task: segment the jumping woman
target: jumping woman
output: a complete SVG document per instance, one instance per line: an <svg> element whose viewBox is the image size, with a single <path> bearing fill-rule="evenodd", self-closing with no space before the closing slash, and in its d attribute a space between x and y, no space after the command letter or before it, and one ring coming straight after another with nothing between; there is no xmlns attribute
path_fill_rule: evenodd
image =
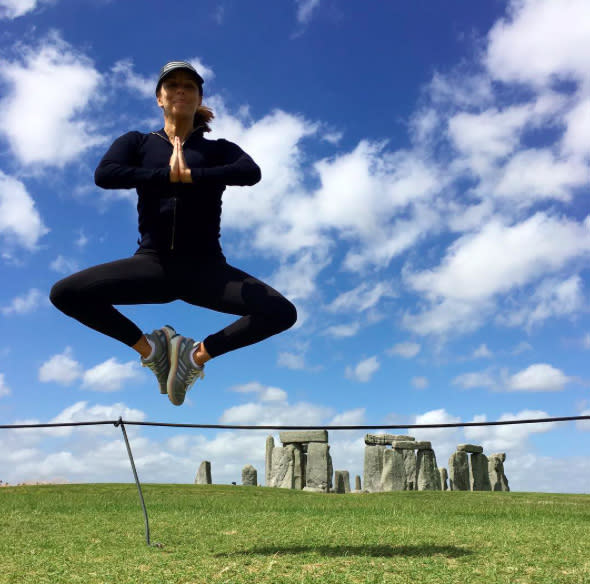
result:
<svg viewBox="0 0 590 584"><path fill-rule="evenodd" d="M211 140L204 137L214 116L202 103L203 79L189 62L172 61L161 69L156 89L157 103L163 112L164 128L145 134L134 130L116 139L101 160L95 172L95 184L106 189L137 189L139 247L132 256L86 269L61 280L52 287L50 299L59 310L89 327L124 343L139 353L142 365L150 368L157 377L161 394L167 394L173 405L181 405L189 388L198 378L203 378L205 362L231 351L255 343L287 329L295 323L297 316L294 305L268 285L227 263L219 242L222 196L227 185L252 186L261 180L260 168L239 146L223 139ZM168 303L178 299L199 306L241 317L227 327L198 341L179 335L169 324L145 334L113 305Z"/></svg>

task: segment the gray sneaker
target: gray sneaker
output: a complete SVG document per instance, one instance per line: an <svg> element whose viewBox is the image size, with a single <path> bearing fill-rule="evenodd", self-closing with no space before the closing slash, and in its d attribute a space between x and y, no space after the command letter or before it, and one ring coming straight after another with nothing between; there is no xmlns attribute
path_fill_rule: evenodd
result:
<svg viewBox="0 0 590 584"><path fill-rule="evenodd" d="M167 381L170 368L169 347L171 339L177 334L174 328L166 324L163 328L154 330L151 334L146 333L146 336L155 344L155 350L153 356L149 359L140 358L142 366L150 368L156 376L159 384L160 394L167 394Z"/></svg>
<svg viewBox="0 0 590 584"><path fill-rule="evenodd" d="M174 405L180 405L184 402L186 393L197 379L204 379L204 366L196 368L192 363L190 354L198 347L199 343L190 338L187 338L177 334L170 342L170 370L167 385L167 391L169 399Z"/></svg>

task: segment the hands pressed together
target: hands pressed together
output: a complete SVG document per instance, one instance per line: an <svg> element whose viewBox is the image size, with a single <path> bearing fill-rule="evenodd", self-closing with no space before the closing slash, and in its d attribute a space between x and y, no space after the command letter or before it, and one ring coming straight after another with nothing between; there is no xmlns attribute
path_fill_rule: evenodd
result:
<svg viewBox="0 0 590 584"><path fill-rule="evenodd" d="M179 182L186 183L192 183L192 177L190 169L187 167L180 138L177 135L174 139L173 149L173 153L170 159L170 182L175 183Z"/></svg>

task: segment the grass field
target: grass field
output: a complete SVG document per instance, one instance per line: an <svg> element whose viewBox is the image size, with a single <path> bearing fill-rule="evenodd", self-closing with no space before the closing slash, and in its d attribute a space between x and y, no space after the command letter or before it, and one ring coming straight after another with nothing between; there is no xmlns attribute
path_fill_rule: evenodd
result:
<svg viewBox="0 0 590 584"><path fill-rule="evenodd" d="M149 515L152 541L164 544L161 548L147 546L139 498L134 484L92 484L0 488L0 584L125 583L191 584L198 583L316 583L327 584L360 583L432 584L495 583L590 583L590 495L463 492L399 492L365 495L326 495L260 487L175 485L143 485Z"/></svg>

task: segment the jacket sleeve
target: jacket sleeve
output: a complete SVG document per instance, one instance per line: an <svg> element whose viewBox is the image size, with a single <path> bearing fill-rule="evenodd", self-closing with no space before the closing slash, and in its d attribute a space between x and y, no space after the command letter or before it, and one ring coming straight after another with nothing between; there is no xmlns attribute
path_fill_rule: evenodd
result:
<svg viewBox="0 0 590 584"><path fill-rule="evenodd" d="M94 175L96 185L105 189L128 189L147 184L162 185L169 185L169 167L152 169L138 166L137 159L137 150L140 144L141 136L140 132L130 132L116 139L100 161Z"/></svg>
<svg viewBox="0 0 590 584"><path fill-rule="evenodd" d="M252 186L261 180L261 171L259 167L250 156L235 144L223 139L217 140L219 151L216 157L219 162L217 166L190 169L193 181L197 183L199 179L211 179L219 181L225 185Z"/></svg>

